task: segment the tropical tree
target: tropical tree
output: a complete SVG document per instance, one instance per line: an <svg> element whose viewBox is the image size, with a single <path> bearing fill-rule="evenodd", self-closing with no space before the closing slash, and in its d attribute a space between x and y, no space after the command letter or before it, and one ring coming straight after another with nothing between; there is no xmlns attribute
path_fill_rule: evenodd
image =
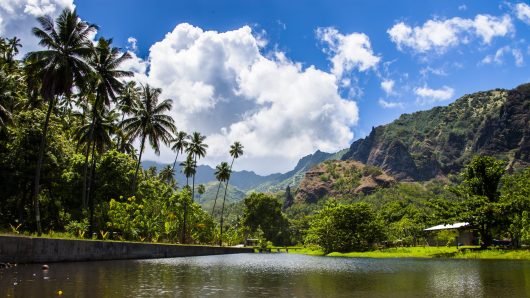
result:
<svg viewBox="0 0 530 298"><path fill-rule="evenodd" d="M186 188L188 192L189 186L189 177L194 176L196 172L196 163L193 159L191 155L188 155L186 160L180 164L182 167L182 171L186 177ZM185 243L186 241L186 237L187 213L187 202L185 199L183 202L184 204L183 227L181 239L181 243Z"/></svg>
<svg viewBox="0 0 530 298"><path fill-rule="evenodd" d="M182 131L180 131L176 133L175 138L173 138L170 142L174 145L170 148L175 152L176 152L176 156L172 168L174 169L176 164L179 153L183 153L186 149L188 145L189 144L187 140L188 136L186 132Z"/></svg>
<svg viewBox="0 0 530 298"><path fill-rule="evenodd" d="M85 189L82 195L83 207L86 207L86 203L90 200L90 191L94 169L87 175L88 163L88 152L94 139L93 138L95 124L98 113L104 112L104 106L110 106L111 100L115 102L119 93L123 87L122 82L118 79L129 76L132 76L132 72L118 69L121 63L130 58L130 53L121 53L119 49L111 46L112 40L108 39L100 38L94 50L88 60L89 64L94 70L91 82L95 89L95 102L92 103L92 117L91 124L88 136L88 142L86 147L86 151L84 175L84 180L83 185Z"/></svg>
<svg viewBox="0 0 530 298"><path fill-rule="evenodd" d="M158 88L153 88L148 85L142 86L141 96L137 106L133 107L132 112L132 117L124 120L121 125L123 129L132 139L141 138L138 160L132 187L133 193L135 193L137 178L146 139L147 139L157 155L160 153L160 140L165 144L169 144L172 132L176 130L172 117L164 113L171 110L172 106L172 101L168 99L158 102L162 90Z"/></svg>
<svg viewBox="0 0 530 298"><path fill-rule="evenodd" d="M59 96L70 96L74 85L83 90L91 69L85 60L92 54L92 44L89 38L98 28L81 20L75 10L64 9L54 22L50 16L44 16L37 19L42 28L34 27L32 31L35 36L40 39L39 44L47 49L29 53L27 57L29 76L40 79L39 92L43 99L48 102L48 109L43 127L35 175L33 197L37 230L39 236L42 231L41 227L39 203L40 177L46 144L46 136L52 111Z"/></svg>
<svg viewBox="0 0 530 298"><path fill-rule="evenodd" d="M117 113L113 110L109 111L104 106L101 110L93 109L92 112L96 115L90 115L92 122L79 127L75 135L79 143L85 143L87 148L90 147L90 143L92 142L91 153L92 164L90 174L88 188L83 190L89 202L84 202L83 201L84 207L89 203L90 222L90 232L92 232L93 224L94 202L94 198L90 195L93 191L93 187L92 183L96 168L96 150L100 155L112 146L112 141L111 134L115 132L116 127Z"/></svg>
<svg viewBox="0 0 530 298"><path fill-rule="evenodd" d="M189 143L185 151L189 154L187 155L193 156L195 163L197 162L197 158L201 158L205 156L206 154L206 150L209 146L203 142L207 138L198 132L193 132L193 134L189 136ZM194 199L194 194L195 190L194 186L195 178L195 173L193 174L192 191L192 202Z"/></svg>
<svg viewBox="0 0 530 298"><path fill-rule="evenodd" d="M174 171L171 165L166 165L166 166L162 168L158 175L159 179L169 184L171 184L171 181L174 180Z"/></svg>
<svg viewBox="0 0 530 298"><path fill-rule="evenodd" d="M216 178L219 182L218 187L215 198L214 203L212 210L212 216L214 216L214 213L218 196L222 183L222 182L226 182L229 179L231 171L229 166L227 162L222 162L222 163L216 166L215 176Z"/></svg>
<svg viewBox="0 0 530 298"><path fill-rule="evenodd" d="M135 81L129 81L122 85L123 87L117 99L117 105L121 113L121 122L123 122L124 118L132 112L133 108L137 103L139 99L140 88L137 85ZM116 145L118 150L124 147L121 143L126 137L118 134Z"/></svg>
<svg viewBox="0 0 530 298"><path fill-rule="evenodd" d="M236 141L232 146L231 144L230 150L229 152L233 159L232 160L230 167L230 174L232 171L232 167L235 160L236 159L240 157L243 153L243 147L240 142ZM220 224L221 222L220 231L220 239L222 239L223 230L224 210L224 209L229 181L230 175L226 181L225 190L223 200L221 215L221 219Z"/></svg>
<svg viewBox="0 0 530 298"><path fill-rule="evenodd" d="M197 190L199 194L200 195L201 195L205 193L206 189L204 184L200 184L198 187L198 190Z"/></svg>

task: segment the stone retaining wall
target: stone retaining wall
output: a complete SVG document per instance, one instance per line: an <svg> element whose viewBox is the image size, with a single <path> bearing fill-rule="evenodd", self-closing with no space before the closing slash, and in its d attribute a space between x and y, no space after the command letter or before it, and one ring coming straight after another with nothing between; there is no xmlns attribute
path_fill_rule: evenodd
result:
<svg viewBox="0 0 530 298"><path fill-rule="evenodd" d="M74 261L88 261L132 259L161 258L212 255L242 253L252 253L253 249L247 248L178 245L123 242L80 240L41 238L10 236L0 236L0 262L9 263L40 263Z"/></svg>

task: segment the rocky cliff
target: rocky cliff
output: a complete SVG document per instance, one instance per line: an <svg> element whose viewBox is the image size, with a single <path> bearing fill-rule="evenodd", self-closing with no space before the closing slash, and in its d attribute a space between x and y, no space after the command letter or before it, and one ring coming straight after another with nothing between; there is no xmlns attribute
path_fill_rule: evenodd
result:
<svg viewBox="0 0 530 298"><path fill-rule="evenodd" d="M509 168L513 168L530 165L530 84L524 84L512 90L499 89L466 95L445 107L437 107L427 111L405 114L390 124L373 128L368 137L355 141L343 156L342 160L355 160L370 165L378 166L399 180L415 180L424 181L436 177L459 172L465 163L475 154L487 154L506 160Z"/></svg>

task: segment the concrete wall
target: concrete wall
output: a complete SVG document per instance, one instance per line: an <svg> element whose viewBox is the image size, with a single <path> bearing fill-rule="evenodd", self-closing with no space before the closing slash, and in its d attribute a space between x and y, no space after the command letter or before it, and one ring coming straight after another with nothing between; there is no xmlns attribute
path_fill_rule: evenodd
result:
<svg viewBox="0 0 530 298"><path fill-rule="evenodd" d="M35 263L71 261L85 261L131 259L158 258L211 255L241 253L252 253L254 249L248 248L216 247L214 246L192 246L160 244L100 241L57 239L10 236L0 236L0 262L19 263Z"/></svg>

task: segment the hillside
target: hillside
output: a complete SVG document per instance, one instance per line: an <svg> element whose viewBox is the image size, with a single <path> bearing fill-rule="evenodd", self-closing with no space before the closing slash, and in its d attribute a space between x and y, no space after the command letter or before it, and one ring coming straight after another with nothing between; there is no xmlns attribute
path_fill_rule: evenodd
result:
<svg viewBox="0 0 530 298"><path fill-rule="evenodd" d="M359 162L350 160L346 161L334 160L328 160L313 167L306 173L298 188L295 198L295 202L300 203L314 203L326 196L339 198L345 196L350 196L358 194L367 194L371 193L377 189L390 186L395 184L395 179L391 177L378 168L373 166L367 166Z"/></svg>
<svg viewBox="0 0 530 298"><path fill-rule="evenodd" d="M283 190L289 185L292 187L297 187L307 171L313 166L326 160L336 159L340 159L347 150L347 148L336 153L330 153L322 152L318 150L314 153L301 158L294 169L284 174L277 173L264 176L259 175L251 171L234 171L231 176L230 181L230 185L234 187L239 191L244 193L252 191L261 192L275 192ZM200 184L204 184L215 181L215 169L206 165L199 165L197 168L197 174L195 180L196 185ZM166 165L152 161L143 161L142 165L144 169L155 166L158 171ZM184 185L186 180L185 176L180 171L178 167L175 172L175 177L180 185Z"/></svg>
<svg viewBox="0 0 530 298"><path fill-rule="evenodd" d="M355 141L344 155L342 160L356 160L366 164L380 167L399 180L414 180L423 181L453 173L457 173L473 154L489 154L508 161L509 167L518 167L530 165L530 83L511 90L498 89L466 95L447 106L409 114L404 114L398 119L387 125L377 127L372 130L368 137Z"/></svg>

